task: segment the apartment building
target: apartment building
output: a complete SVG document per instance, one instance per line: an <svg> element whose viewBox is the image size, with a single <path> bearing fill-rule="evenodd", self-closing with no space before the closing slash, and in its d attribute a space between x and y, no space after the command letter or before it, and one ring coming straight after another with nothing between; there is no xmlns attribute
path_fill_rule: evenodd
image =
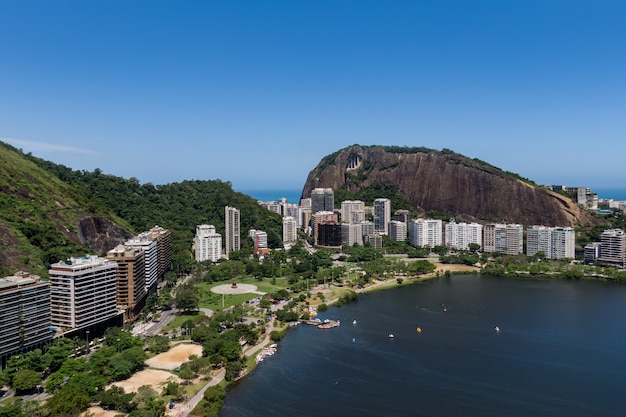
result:
<svg viewBox="0 0 626 417"><path fill-rule="evenodd" d="M148 294L156 292L156 288L159 276L159 262L157 246L157 242L153 240L149 233L143 233L125 242L123 246L130 248L136 248L144 251L145 279L145 286Z"/></svg>
<svg viewBox="0 0 626 417"><path fill-rule="evenodd" d="M297 234L298 224L296 218L291 216L283 217L282 226L282 236L283 244L286 246L296 243L297 239Z"/></svg>
<svg viewBox="0 0 626 417"><path fill-rule="evenodd" d="M130 320L134 319L144 305L147 293L145 283L145 261L143 249L138 248L126 247L123 245L118 245L117 247L107 252L107 259L113 261L117 264L116 275L116 302L118 309L125 310L125 320Z"/></svg>
<svg viewBox="0 0 626 417"><path fill-rule="evenodd" d="M357 244L361 246L363 245L363 229L361 224L347 223L342 223L341 225L342 245L353 246Z"/></svg>
<svg viewBox="0 0 626 417"><path fill-rule="evenodd" d="M234 207L226 206L225 209L225 248L224 253L227 258L231 251L238 251L241 249L240 232L240 211Z"/></svg>
<svg viewBox="0 0 626 417"><path fill-rule="evenodd" d="M409 223L409 228L408 233L410 242L413 246L430 247L441 246L443 243L443 224L441 220L427 219L415 219Z"/></svg>
<svg viewBox="0 0 626 417"><path fill-rule="evenodd" d="M118 315L116 287L117 281L117 263L102 257L86 255L80 258L71 258L51 265L49 272L50 280L50 297L51 319L52 325L59 328L63 331L74 329L83 329L106 321Z"/></svg>
<svg viewBox="0 0 626 417"><path fill-rule="evenodd" d="M222 256L222 236L216 232L215 226L206 224L196 226L196 231L193 242L195 259L198 262L210 260L212 262L217 262Z"/></svg>
<svg viewBox="0 0 626 417"><path fill-rule="evenodd" d="M35 275L31 275L25 272L18 272L12 276L0 278L0 369L4 368L7 360L13 354L39 347L51 341L54 333L51 327L50 306L50 283Z"/></svg>
<svg viewBox="0 0 626 417"><path fill-rule="evenodd" d="M573 259L575 256L575 232L573 228L569 227L557 227L535 226L530 226L527 230L527 244L526 255L532 256L539 252L543 252L548 259L558 259L569 258Z"/></svg>
<svg viewBox="0 0 626 417"><path fill-rule="evenodd" d="M334 212L334 191L330 188L316 188L312 190L310 198L311 198L311 211L312 215L313 215L321 211L327 211Z"/></svg>
<svg viewBox="0 0 626 417"><path fill-rule="evenodd" d="M483 229L483 250L486 252L494 252L512 255L517 255L523 253L523 226L520 224L486 224Z"/></svg>
<svg viewBox="0 0 626 417"><path fill-rule="evenodd" d="M626 249L626 233L621 229L610 229L604 231L601 235L601 245L599 261L616 265L622 267L626 267L625 257Z"/></svg>
<svg viewBox="0 0 626 417"><path fill-rule="evenodd" d="M374 200L373 209L373 217L375 229L376 232L384 235L388 235L388 224L391 220L391 201L386 198L378 198Z"/></svg>
<svg viewBox="0 0 626 417"><path fill-rule="evenodd" d="M457 223L454 221L450 221L445 226L445 245L452 249L459 250L468 250L470 244L476 244L482 247L483 241L483 225L476 223L464 223L466 222Z"/></svg>
<svg viewBox="0 0 626 417"><path fill-rule="evenodd" d="M392 220L388 223L389 233L389 239L397 241L403 241L407 240L407 225L405 222L397 220Z"/></svg>
<svg viewBox="0 0 626 417"><path fill-rule="evenodd" d="M338 224L338 216L336 213L328 211L320 211L314 214L313 214L311 222L312 224L312 235L315 240L315 243L318 244L319 228L320 224Z"/></svg>
<svg viewBox="0 0 626 417"><path fill-rule="evenodd" d="M365 206L363 202L359 200L346 200L341 203L341 223L347 223L354 224L359 223L365 220Z"/></svg>

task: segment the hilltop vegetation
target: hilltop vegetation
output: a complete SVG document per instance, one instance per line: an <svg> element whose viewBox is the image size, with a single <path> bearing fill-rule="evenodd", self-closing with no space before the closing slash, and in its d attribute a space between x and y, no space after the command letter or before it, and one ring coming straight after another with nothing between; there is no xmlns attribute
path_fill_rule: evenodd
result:
<svg viewBox="0 0 626 417"><path fill-rule="evenodd" d="M260 206L256 200L244 194L233 191L230 183L217 180L193 180L163 185L142 184L135 178L128 179L105 174L99 168L91 172L74 170L30 155L23 155L30 161L57 178L72 192L89 197L89 201L96 206L104 206L118 218L124 219L135 232L147 230L155 225L161 226L171 231L173 240L173 268L178 272L189 271L193 262L191 247L196 225L205 224L214 224L219 234L224 232L224 207L230 205L240 210L241 214L242 251L252 248L252 239L246 239L248 230L253 228L267 232L269 246L273 248L282 246L282 221L280 216Z"/></svg>
<svg viewBox="0 0 626 417"><path fill-rule="evenodd" d="M130 225L105 206L87 197L84 192L62 181L52 173L40 167L16 149L0 142L0 271L3 276L13 274L16 269L25 269L38 274L45 273L49 264L69 256L83 254L90 251L86 241L80 237L79 228L81 221L101 217L107 218L124 228L131 229Z"/></svg>

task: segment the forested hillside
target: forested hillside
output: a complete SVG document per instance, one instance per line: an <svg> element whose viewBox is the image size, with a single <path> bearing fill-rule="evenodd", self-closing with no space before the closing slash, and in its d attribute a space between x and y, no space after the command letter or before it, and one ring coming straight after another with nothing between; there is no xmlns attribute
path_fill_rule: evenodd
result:
<svg viewBox="0 0 626 417"><path fill-rule="evenodd" d="M252 240L246 238L250 228L267 231L269 247L276 248L282 245L282 222L280 216L262 207L252 198L244 194L233 191L230 183L218 180L194 181L186 181L164 185L142 184L135 178L127 179L105 174L98 169L92 172L80 171L27 155L30 160L82 193L88 195L96 204L105 206L129 223L135 231L141 232L157 225L170 230L173 236L173 267L179 271L188 270L192 261L191 246L196 225L207 223L214 225L218 233L224 234L224 207L229 205L241 210L241 235L242 245L252 246Z"/></svg>
<svg viewBox="0 0 626 417"><path fill-rule="evenodd" d="M84 191L62 181L52 173L36 165L18 150L0 141L0 276L11 275L19 269L26 270L44 276L50 264L72 255L79 255L101 251L121 240L131 237L130 225L105 206L88 197Z"/></svg>

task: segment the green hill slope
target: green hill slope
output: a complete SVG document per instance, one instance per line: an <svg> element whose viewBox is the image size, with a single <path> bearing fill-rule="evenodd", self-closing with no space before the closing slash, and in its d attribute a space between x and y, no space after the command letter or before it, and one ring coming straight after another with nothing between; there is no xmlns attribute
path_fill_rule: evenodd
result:
<svg viewBox="0 0 626 417"><path fill-rule="evenodd" d="M71 255L77 255L101 250L110 243L98 236L85 235L85 230L103 231L101 227L90 227L95 219L102 223L107 230L112 233L113 241L117 237L127 236L130 225L115 215L112 211L88 198L84 193L64 182L54 175L31 161L17 149L0 142L0 271L3 277L13 273L19 269L25 270L45 276L50 263L56 262Z"/></svg>

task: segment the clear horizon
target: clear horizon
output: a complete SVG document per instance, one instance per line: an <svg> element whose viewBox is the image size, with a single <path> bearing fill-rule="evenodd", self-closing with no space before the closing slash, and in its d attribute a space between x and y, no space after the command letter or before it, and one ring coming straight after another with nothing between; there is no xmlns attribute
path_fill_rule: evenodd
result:
<svg viewBox="0 0 626 417"><path fill-rule="evenodd" d="M230 180L234 189L301 188L310 172L323 157L353 144L372 145L422 146L438 150L447 148L542 184L614 188L623 186L623 156L626 151L624 115L626 111L626 56L621 53L626 35L626 2L574 2L567 0L413 2L401 0L391 4L368 1L269 2L215 1L186 3L139 1L49 2L0 2L0 36L4 39L0 86L0 139L35 156L78 170L100 169L105 173L159 185L188 180Z"/></svg>

